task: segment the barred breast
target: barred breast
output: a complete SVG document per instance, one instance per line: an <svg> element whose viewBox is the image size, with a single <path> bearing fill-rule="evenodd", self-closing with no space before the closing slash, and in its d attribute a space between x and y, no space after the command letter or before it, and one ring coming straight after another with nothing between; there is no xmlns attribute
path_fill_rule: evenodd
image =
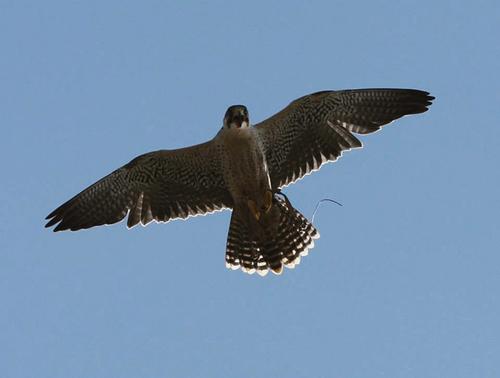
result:
<svg viewBox="0 0 500 378"><path fill-rule="evenodd" d="M228 189L232 196L235 203L244 201L251 199L260 204L267 189L270 189L270 180L263 150L257 134L254 128L249 127L242 129L222 129L218 136L223 147L223 174Z"/></svg>

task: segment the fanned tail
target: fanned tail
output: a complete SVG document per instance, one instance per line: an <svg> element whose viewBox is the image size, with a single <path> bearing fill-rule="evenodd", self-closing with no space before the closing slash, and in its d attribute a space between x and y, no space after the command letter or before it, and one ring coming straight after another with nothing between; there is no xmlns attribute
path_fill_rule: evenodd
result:
<svg viewBox="0 0 500 378"><path fill-rule="evenodd" d="M291 204L274 194L272 209L258 221L251 215L246 207L235 207L231 219L226 248L226 267L233 269L241 268L245 272L251 274L256 272L264 277L270 269L276 274L282 274L283 266L293 268L300 263L301 256L306 256L309 250L314 247L314 239L319 238L319 234L315 227L300 213L290 205Z"/></svg>

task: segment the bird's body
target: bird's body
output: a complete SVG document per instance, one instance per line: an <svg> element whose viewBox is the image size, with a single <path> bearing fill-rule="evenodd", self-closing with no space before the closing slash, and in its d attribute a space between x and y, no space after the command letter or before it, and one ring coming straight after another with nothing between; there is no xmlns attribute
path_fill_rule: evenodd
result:
<svg viewBox="0 0 500 378"><path fill-rule="evenodd" d="M222 146L221 150L224 155L221 159L223 163L223 176L229 191L235 204L241 204L249 200L254 201L258 207L262 206L266 191L271 190L271 185L265 155L260 142L259 142L256 130L252 127L245 127L243 128L223 128L217 135L214 141Z"/></svg>
<svg viewBox="0 0 500 378"><path fill-rule="evenodd" d="M362 89L358 90L324 91L301 97L273 116L251 127L247 108L239 104L229 107L224 118L223 127L212 140L201 144L176 150L161 150L141 155L84 190L49 214L46 227L56 226L54 231L83 229L104 224L116 223L128 215L127 225L131 227L140 223L145 225L154 220L160 222L202 214L224 209L233 209L226 247L226 265L233 269L241 268L245 272L264 275L270 270L279 275L285 267L295 267L314 245L314 240L320 236L314 226L285 199L281 197L281 189L321 167L324 163L337 160L344 151L363 146L353 133L366 134L377 131L384 125L405 115L424 113L433 99L427 92L410 89Z"/></svg>

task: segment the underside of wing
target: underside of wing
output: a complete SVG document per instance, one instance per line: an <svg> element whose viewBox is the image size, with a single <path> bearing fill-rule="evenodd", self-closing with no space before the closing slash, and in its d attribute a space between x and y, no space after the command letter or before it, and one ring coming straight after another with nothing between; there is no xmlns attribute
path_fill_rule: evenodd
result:
<svg viewBox="0 0 500 378"><path fill-rule="evenodd" d="M366 134L379 130L382 126L406 115L422 113L426 111L434 98L427 92L411 89L360 89L356 90L328 91L319 92L297 99L280 112L256 126L265 149L273 188L279 188L287 185L320 168L323 163L336 160L345 151L362 146L362 143L351 133Z"/></svg>
<svg viewBox="0 0 500 378"><path fill-rule="evenodd" d="M141 155L89 187L59 207L47 216L48 222L45 227L55 226L54 231L86 229L95 226L119 222L128 215L127 227L131 227L140 223L145 225L152 221L165 222L173 219L205 214L232 207L232 199L225 187L219 157L212 141L203 144L176 150L162 150Z"/></svg>

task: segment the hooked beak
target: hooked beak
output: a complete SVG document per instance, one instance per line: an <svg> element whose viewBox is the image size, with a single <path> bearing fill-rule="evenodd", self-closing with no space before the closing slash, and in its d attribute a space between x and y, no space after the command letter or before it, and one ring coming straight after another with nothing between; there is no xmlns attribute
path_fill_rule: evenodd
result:
<svg viewBox="0 0 500 378"><path fill-rule="evenodd" d="M245 126L248 126L248 118L243 116L244 115L238 115L233 118L231 123L238 128L241 128L245 123Z"/></svg>

